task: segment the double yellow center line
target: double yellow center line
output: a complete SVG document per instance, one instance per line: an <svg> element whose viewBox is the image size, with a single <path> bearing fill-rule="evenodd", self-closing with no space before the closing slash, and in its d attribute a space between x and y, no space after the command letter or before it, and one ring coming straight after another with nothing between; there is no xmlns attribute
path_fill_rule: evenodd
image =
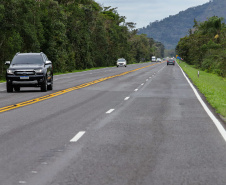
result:
<svg viewBox="0 0 226 185"><path fill-rule="evenodd" d="M107 80L113 78L125 75L142 69L155 65L156 64L152 64L147 66L139 68L126 72L116 75L103 78L86 83L73 87L66 89L50 94L37 98L26 101L12 105L11 105L4 107L0 108L0 113L15 109L29 105L42 101L58 96L66 93L72 91L86 87L90 86L91 85L99 83Z"/></svg>

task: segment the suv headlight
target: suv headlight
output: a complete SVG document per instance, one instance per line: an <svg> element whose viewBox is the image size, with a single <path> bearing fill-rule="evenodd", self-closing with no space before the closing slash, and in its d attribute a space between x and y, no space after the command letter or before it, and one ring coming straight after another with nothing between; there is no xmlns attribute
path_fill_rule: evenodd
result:
<svg viewBox="0 0 226 185"><path fill-rule="evenodd" d="M34 71L37 73L43 73L43 69L35 69Z"/></svg>
<svg viewBox="0 0 226 185"><path fill-rule="evenodd" d="M7 74L14 74L14 70L10 69L7 69Z"/></svg>

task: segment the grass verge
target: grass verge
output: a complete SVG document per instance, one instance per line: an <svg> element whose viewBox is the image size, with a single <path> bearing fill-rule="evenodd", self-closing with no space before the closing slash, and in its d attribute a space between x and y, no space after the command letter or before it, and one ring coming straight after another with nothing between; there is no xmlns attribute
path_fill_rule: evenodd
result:
<svg viewBox="0 0 226 185"><path fill-rule="evenodd" d="M219 77L218 75L205 72L195 68L196 67L186 64L188 63L183 62L179 63L178 61L178 63L191 80L193 83L206 98L207 100L210 104L216 111L218 113L225 118L226 118L226 78ZM199 72L199 78L198 75L198 70Z"/></svg>

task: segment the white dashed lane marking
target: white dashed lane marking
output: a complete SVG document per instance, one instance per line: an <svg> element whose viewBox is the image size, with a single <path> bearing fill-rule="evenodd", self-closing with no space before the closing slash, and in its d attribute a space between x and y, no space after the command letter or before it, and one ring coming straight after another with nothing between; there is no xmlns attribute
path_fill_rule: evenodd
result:
<svg viewBox="0 0 226 185"><path fill-rule="evenodd" d="M80 131L76 136L75 134L75 138L74 136L70 141L71 142L77 142L85 133L85 131Z"/></svg>
<svg viewBox="0 0 226 185"><path fill-rule="evenodd" d="M124 99L125 101L129 99L131 97L127 97Z"/></svg>
<svg viewBox="0 0 226 185"><path fill-rule="evenodd" d="M26 184L26 181L19 181L19 184Z"/></svg>
<svg viewBox="0 0 226 185"><path fill-rule="evenodd" d="M108 114L112 113L115 109L110 109L110 110L105 113Z"/></svg>

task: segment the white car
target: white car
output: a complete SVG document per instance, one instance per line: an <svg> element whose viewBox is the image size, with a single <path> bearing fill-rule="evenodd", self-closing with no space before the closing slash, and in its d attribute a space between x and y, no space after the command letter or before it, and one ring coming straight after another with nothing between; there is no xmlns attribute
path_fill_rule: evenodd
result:
<svg viewBox="0 0 226 185"><path fill-rule="evenodd" d="M127 63L127 61L123 58L121 58L117 60L117 65L116 63L117 67L126 67Z"/></svg>
<svg viewBox="0 0 226 185"><path fill-rule="evenodd" d="M157 58L156 62L157 61L158 62L162 62L161 58Z"/></svg>

